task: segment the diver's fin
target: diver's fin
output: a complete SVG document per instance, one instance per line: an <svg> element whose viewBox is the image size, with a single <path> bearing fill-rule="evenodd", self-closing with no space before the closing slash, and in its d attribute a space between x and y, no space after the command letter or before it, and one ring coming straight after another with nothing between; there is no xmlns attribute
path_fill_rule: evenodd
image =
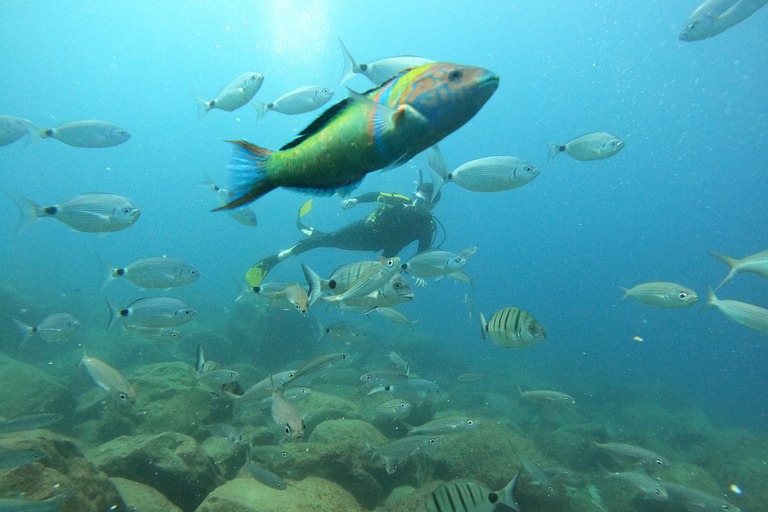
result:
<svg viewBox="0 0 768 512"><path fill-rule="evenodd" d="M302 217L311 211L312 205L312 199L311 199L306 202L300 207L298 217Z"/></svg>
<svg viewBox="0 0 768 512"><path fill-rule="evenodd" d="M254 287L258 286L263 280L266 276L271 268L265 268L264 261L260 261L252 266L246 274L245 278L248 284Z"/></svg>

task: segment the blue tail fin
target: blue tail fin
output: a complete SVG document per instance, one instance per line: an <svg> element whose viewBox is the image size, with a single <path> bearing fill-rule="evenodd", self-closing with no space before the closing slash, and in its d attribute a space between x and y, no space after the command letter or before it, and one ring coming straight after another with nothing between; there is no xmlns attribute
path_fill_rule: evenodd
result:
<svg viewBox="0 0 768 512"><path fill-rule="evenodd" d="M234 146L228 168L232 185L230 189L231 195L231 201L224 205L213 210L231 210L245 205L279 186L267 178L266 164L273 151L255 145L242 140L230 141Z"/></svg>

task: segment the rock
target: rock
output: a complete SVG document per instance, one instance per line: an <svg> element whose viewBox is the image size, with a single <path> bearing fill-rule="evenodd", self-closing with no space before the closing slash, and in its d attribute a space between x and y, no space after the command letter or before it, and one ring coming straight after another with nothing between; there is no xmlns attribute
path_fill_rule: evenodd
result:
<svg viewBox="0 0 768 512"><path fill-rule="evenodd" d="M90 512L100 512L105 511L126 512L127 508L115 486L87 460L71 439L46 431L39 430L0 435L0 449L31 449L45 453L45 457L38 462L6 471L0 472L0 495L5 497L22 493L25 499L40 500L51 498L62 493L67 494L62 507L65 511Z"/></svg>
<svg viewBox="0 0 768 512"><path fill-rule="evenodd" d="M163 495L152 487L133 481L121 478L110 478L109 480L116 486L127 506L136 512L181 512L181 509L176 506L172 503Z"/></svg>
<svg viewBox="0 0 768 512"><path fill-rule="evenodd" d="M49 373L15 359L0 354L0 375L2 375L2 386L0 386L0 410L5 419L11 419L18 416L48 412L56 412L73 409L75 400L65 384L54 377ZM71 418L66 418L53 429L60 428L68 423Z"/></svg>
<svg viewBox="0 0 768 512"><path fill-rule="evenodd" d="M251 478L239 478L231 481L213 491L198 508L196 512L285 512L289 511L316 512L363 512L364 510L349 493L335 483L316 477L308 477L299 481L290 481L287 490L276 490L268 487Z"/></svg>
<svg viewBox="0 0 768 512"><path fill-rule="evenodd" d="M176 433L165 433L152 436L122 436L98 447L88 453L88 458L109 476L125 478L148 485L156 489L184 511L192 511L200 504L207 494L223 481L201 446L191 437Z"/></svg>

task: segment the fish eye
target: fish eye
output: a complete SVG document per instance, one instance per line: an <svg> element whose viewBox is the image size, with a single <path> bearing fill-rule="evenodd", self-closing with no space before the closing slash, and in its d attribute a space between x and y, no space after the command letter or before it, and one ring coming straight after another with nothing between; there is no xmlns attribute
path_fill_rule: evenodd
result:
<svg viewBox="0 0 768 512"><path fill-rule="evenodd" d="M661 460L658 459L655 461L657 465L662 466L664 465L664 462Z"/></svg>
<svg viewBox="0 0 768 512"><path fill-rule="evenodd" d="M124 208L123 211L123 213L128 214L130 213L132 209L130 208Z"/></svg>
<svg viewBox="0 0 768 512"><path fill-rule="evenodd" d="M679 298L682 299L688 298L687 297L688 295L684 292L682 292L679 294Z"/></svg>
<svg viewBox="0 0 768 512"><path fill-rule="evenodd" d="M659 496L662 494L660 490L656 490L655 493L658 497Z"/></svg>
<svg viewBox="0 0 768 512"><path fill-rule="evenodd" d="M395 282L394 284L394 288L396 289L400 289L402 286L403 285L399 282Z"/></svg>
<svg viewBox="0 0 768 512"><path fill-rule="evenodd" d="M468 420L467 421L467 425L471 426L472 425L474 424L474 421L470 419Z"/></svg>
<svg viewBox="0 0 768 512"><path fill-rule="evenodd" d="M184 309L184 314L188 316L189 316L193 315L193 311L190 309L186 309L185 311Z"/></svg>
<svg viewBox="0 0 768 512"><path fill-rule="evenodd" d="M127 395L124 393L119 393L119 395L118 396L121 401L126 401L127 399Z"/></svg>
<svg viewBox="0 0 768 512"><path fill-rule="evenodd" d="M531 166L527 166L525 170L528 172L532 172L533 168Z"/></svg>
<svg viewBox="0 0 768 512"><path fill-rule="evenodd" d="M533 333L536 330L534 326L530 326L529 329L529 331Z"/></svg>
<svg viewBox="0 0 768 512"><path fill-rule="evenodd" d="M232 372L231 371L228 375L229 377L234 379L235 377L236 379L236 374Z"/></svg>
<svg viewBox="0 0 768 512"><path fill-rule="evenodd" d="M330 333L331 329L330 331L330 328L326 328L325 331L325 333Z"/></svg>
<svg viewBox="0 0 768 512"><path fill-rule="evenodd" d="M286 458L288 456L287 452L281 452L281 457Z"/></svg>
<svg viewBox="0 0 768 512"><path fill-rule="evenodd" d="M390 259L390 260L387 261L387 265L388 267L392 267L394 265L394 261Z"/></svg>
<svg viewBox="0 0 768 512"><path fill-rule="evenodd" d="M612 146L616 146L617 144L617 142L616 141L612 141L611 144Z"/></svg>
<svg viewBox="0 0 768 512"><path fill-rule="evenodd" d="M194 275L198 275L198 271L197 271L193 269L194 270L190 270L190 274L194 276Z"/></svg>
<svg viewBox="0 0 768 512"><path fill-rule="evenodd" d="M458 70L452 70L448 75L449 80L451 81L455 81L460 79L461 77L461 72Z"/></svg>
<svg viewBox="0 0 768 512"><path fill-rule="evenodd" d="M285 427L285 431L287 434L291 434L291 430L289 425L286 425Z"/></svg>

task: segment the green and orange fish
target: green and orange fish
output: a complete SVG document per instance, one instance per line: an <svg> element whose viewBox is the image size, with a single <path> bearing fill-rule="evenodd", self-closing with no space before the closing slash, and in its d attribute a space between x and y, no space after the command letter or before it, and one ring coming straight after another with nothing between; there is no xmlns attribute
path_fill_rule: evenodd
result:
<svg viewBox="0 0 768 512"><path fill-rule="evenodd" d="M380 86L360 95L350 91L350 97L333 106L301 132L297 138L276 152L242 140L234 141L233 154L228 167L232 175L231 201L215 210L226 210L240 207L279 187L321 194L349 194L369 172L398 166L444 138L468 122L488 100L498 87L499 76L485 69L448 63L431 63L402 71Z"/></svg>

